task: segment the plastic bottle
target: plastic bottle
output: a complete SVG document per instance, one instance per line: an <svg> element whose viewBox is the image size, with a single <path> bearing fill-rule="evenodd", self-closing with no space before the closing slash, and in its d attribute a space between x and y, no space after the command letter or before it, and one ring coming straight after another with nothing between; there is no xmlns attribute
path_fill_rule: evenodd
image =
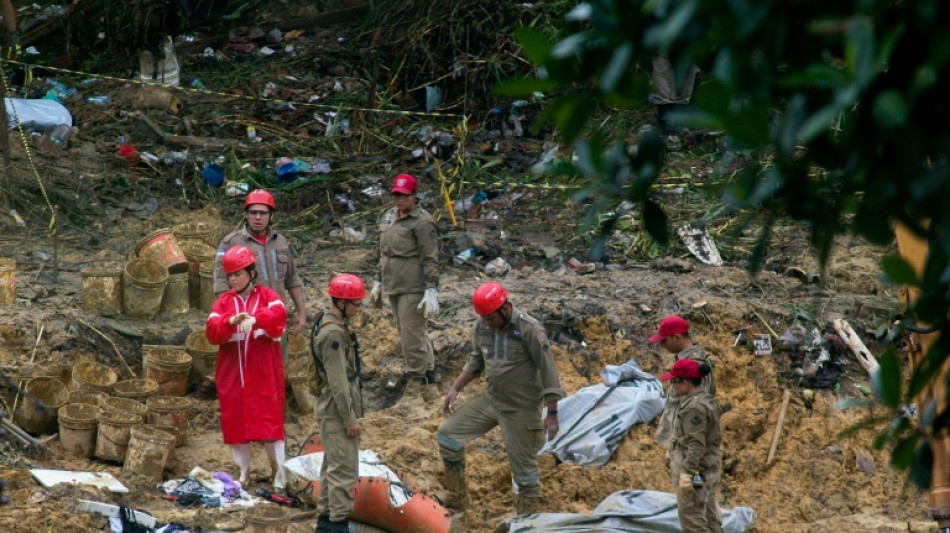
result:
<svg viewBox="0 0 950 533"><path fill-rule="evenodd" d="M97 96L92 96L85 98L85 102L94 104L99 105L108 105L111 101L111 97L107 95L95 95Z"/></svg>
<svg viewBox="0 0 950 533"><path fill-rule="evenodd" d="M59 124L53 129L49 135L50 139L59 146L66 146L70 137L73 132L71 127L65 124Z"/></svg>
<svg viewBox="0 0 950 533"><path fill-rule="evenodd" d="M63 100L70 98L78 93L77 89L67 86L61 82L51 78L50 78L45 81L56 96Z"/></svg>
<svg viewBox="0 0 950 533"><path fill-rule="evenodd" d="M20 226L25 226L25 222L24 220L15 209L11 209L10 211L10 215L15 219L16 223Z"/></svg>
<svg viewBox="0 0 950 533"><path fill-rule="evenodd" d="M189 81L189 85L193 88L200 89L205 89L206 87L201 80L200 80L194 76L189 76L188 81Z"/></svg>
<svg viewBox="0 0 950 533"><path fill-rule="evenodd" d="M256 129L253 125L249 125L248 127L247 125L247 138L250 140L255 140L257 136Z"/></svg>

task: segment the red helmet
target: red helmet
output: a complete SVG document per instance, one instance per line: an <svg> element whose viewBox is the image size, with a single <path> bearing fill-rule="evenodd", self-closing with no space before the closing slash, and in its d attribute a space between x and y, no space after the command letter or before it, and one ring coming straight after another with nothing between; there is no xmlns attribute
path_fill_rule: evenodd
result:
<svg viewBox="0 0 950 533"><path fill-rule="evenodd" d="M474 293L472 299L475 310L478 315L488 315L498 310L507 300L507 291L499 284L495 282L486 282L479 286Z"/></svg>
<svg viewBox="0 0 950 533"><path fill-rule="evenodd" d="M408 174L401 174L396 176L391 189L391 194L414 194L417 192L418 188L417 180L412 176Z"/></svg>
<svg viewBox="0 0 950 533"><path fill-rule="evenodd" d="M222 263L225 274L230 274L243 269L255 263L256 259L255 255L250 249L243 245L238 245L230 248L226 251L223 257Z"/></svg>
<svg viewBox="0 0 950 533"><path fill-rule="evenodd" d="M261 204L269 206L272 211L276 211L276 203L273 196L268 191L260 189L255 189L248 194L245 201L245 210L247 210L249 206L256 204Z"/></svg>
<svg viewBox="0 0 950 533"><path fill-rule="evenodd" d="M357 300L365 297L366 292L364 284L359 277L351 274L339 274L331 280L328 291L328 295L334 298L350 300Z"/></svg>

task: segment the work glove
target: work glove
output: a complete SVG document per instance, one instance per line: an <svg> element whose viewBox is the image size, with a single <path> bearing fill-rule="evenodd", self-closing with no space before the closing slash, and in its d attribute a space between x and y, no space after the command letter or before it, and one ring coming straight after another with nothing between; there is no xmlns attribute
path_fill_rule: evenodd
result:
<svg viewBox="0 0 950 533"><path fill-rule="evenodd" d="M416 309L423 309L423 316L427 319L436 315L439 311L438 294L438 289L434 287L431 287L426 289L422 300Z"/></svg>
<svg viewBox="0 0 950 533"><path fill-rule="evenodd" d="M682 491L684 495L688 496L692 496L695 492L692 482L692 476L686 473L681 473L678 478L678 488Z"/></svg>
<svg viewBox="0 0 950 533"><path fill-rule="evenodd" d="M253 327L256 322L256 317L250 316L240 323L238 327L240 332L245 334L249 334Z"/></svg>
<svg viewBox="0 0 950 533"><path fill-rule="evenodd" d="M382 294L382 288L381 284L379 280L374 278L373 283L370 294L370 300L373 307L378 309L382 307L382 302L381 298Z"/></svg>
<svg viewBox="0 0 950 533"><path fill-rule="evenodd" d="M233 316L229 319L229 325L238 325L250 316L246 313L238 313Z"/></svg>

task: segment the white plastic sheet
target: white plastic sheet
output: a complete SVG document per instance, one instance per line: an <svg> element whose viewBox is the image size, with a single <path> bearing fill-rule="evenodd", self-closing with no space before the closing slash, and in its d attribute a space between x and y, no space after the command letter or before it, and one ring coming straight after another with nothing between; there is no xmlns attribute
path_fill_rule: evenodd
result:
<svg viewBox="0 0 950 533"><path fill-rule="evenodd" d="M612 493L589 515L562 513L550 513L515 516L504 520L497 531L510 533L533 532L560 533L575 532L598 533L682 533L677 514L675 495L656 491L626 490ZM747 507L736 507L731 509L722 509L722 532L727 533L744 533L755 523L756 511Z"/></svg>
<svg viewBox="0 0 950 533"><path fill-rule="evenodd" d="M8 121L8 128L16 128L17 120L27 129L32 129L44 131L52 130L60 124L73 125L71 114L63 104L51 99L16 99L5 98L5 104Z"/></svg>
<svg viewBox="0 0 950 533"><path fill-rule="evenodd" d="M607 366L601 374L605 384L587 387L559 402L558 409L559 424L561 431L554 439L546 443L539 453L551 453L563 461L586 465L602 466L606 463L632 425L638 423L648 423L662 412L665 402L662 385L657 378L641 370L635 361L631 360L619 366Z"/></svg>
<svg viewBox="0 0 950 533"><path fill-rule="evenodd" d="M307 483L320 479L320 471L324 456L323 451L296 457L287 460L279 470L274 482L274 490L280 492L287 488L293 488L302 482ZM385 465L377 454L370 450L359 450L359 477L375 477L395 482L390 491L390 499L395 506L404 505L412 495L404 490L400 490L400 479L389 467Z"/></svg>

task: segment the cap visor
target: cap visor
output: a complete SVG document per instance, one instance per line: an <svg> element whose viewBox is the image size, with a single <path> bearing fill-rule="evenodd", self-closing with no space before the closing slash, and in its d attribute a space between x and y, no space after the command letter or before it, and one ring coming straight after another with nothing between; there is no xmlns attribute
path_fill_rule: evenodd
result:
<svg viewBox="0 0 950 533"><path fill-rule="evenodd" d="M676 377L672 373L668 372L661 375L661 380L668 381Z"/></svg>
<svg viewBox="0 0 950 533"><path fill-rule="evenodd" d="M397 188L395 187L391 189L390 193L393 194L412 194L412 190L405 188Z"/></svg>
<svg viewBox="0 0 950 533"><path fill-rule="evenodd" d="M662 339L666 337L658 333L653 335L647 340L652 343L656 343L662 340Z"/></svg>

